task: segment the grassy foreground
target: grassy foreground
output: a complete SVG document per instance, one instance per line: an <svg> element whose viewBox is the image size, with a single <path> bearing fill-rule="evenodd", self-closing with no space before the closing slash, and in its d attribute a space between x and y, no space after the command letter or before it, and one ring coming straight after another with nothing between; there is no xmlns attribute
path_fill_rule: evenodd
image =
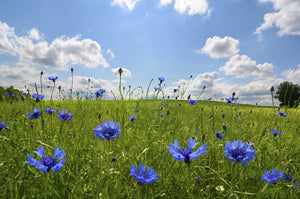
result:
<svg viewBox="0 0 300 199"><path fill-rule="evenodd" d="M7 198L295 198L299 197L299 189L294 189L294 184L299 183L300 177L300 109L282 109L281 111L287 113L287 117L279 116L277 108L241 105L199 101L195 106L183 101L162 101L158 100L142 101L73 101L42 101L38 103L31 101L9 103L5 102L0 104L0 121L4 121L10 125L0 131L0 198ZM44 147L46 156L52 156L56 145L66 152L66 162L62 169L56 173L51 171L46 174L41 172L33 166L26 164L28 154L39 160L38 156L34 153L40 145ZM232 163L225 155L224 145L235 140L252 141L257 155L250 162L247 167L239 163ZM195 137L199 143L196 149L207 143L207 153L200 156L189 164L175 160L169 152L167 146L176 139L182 148L188 148L188 141L191 137ZM159 180L150 184L139 185L130 173L130 166L143 164L154 169L159 176ZM120 123L121 135L113 141L106 140L102 141L95 136L93 130L108 119ZM295 179L291 182L287 182L282 179L275 184L269 183L262 180L262 174L274 168L281 170L286 174L290 172ZM62 110L67 110L75 116L69 121L61 121L57 112ZM29 120L27 113L33 113L32 107L42 110L41 118ZM56 109L56 113L51 115L44 111L49 106ZM283 134L275 136L270 129L279 130ZM133 114L138 119L133 122L127 118ZM222 140L215 136L215 132L221 132L223 136ZM200 182L195 178L201 178ZM111 160L116 157L116 161Z"/></svg>

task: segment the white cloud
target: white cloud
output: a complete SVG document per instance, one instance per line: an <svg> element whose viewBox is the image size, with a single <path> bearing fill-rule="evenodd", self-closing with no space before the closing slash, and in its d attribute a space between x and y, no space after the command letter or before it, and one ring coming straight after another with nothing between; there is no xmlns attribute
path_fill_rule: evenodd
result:
<svg viewBox="0 0 300 199"><path fill-rule="evenodd" d="M32 67L28 66L16 67L12 67L5 65L1 65L0 68L0 75L2 78L9 79L14 83L21 83L23 84L22 87L28 83L32 83L34 79L34 78L38 77L41 71L39 71Z"/></svg>
<svg viewBox="0 0 300 199"><path fill-rule="evenodd" d="M298 65L298 69L297 70L289 69L283 72L282 74L288 82L289 81L290 81L297 84L300 84L300 65Z"/></svg>
<svg viewBox="0 0 300 199"><path fill-rule="evenodd" d="M111 58L114 59L115 58L114 51L113 53L111 49L109 49L105 52L109 54L110 54Z"/></svg>
<svg viewBox="0 0 300 199"><path fill-rule="evenodd" d="M273 65L269 63L259 64L257 65L255 61L251 60L247 55L236 55L232 57L228 60L230 61L226 62L225 66L220 67L220 70L225 72L226 75L233 75L238 78L243 78L251 76L256 76L260 78L265 78L271 76L273 69Z"/></svg>
<svg viewBox="0 0 300 199"><path fill-rule="evenodd" d="M29 39L38 40L42 39L41 38L41 36L39 32L36 28L32 28L28 33L28 35Z"/></svg>
<svg viewBox="0 0 300 199"><path fill-rule="evenodd" d="M239 52L238 45L239 45L239 41L231 37L225 36L227 37L221 38L217 36L212 37L214 38L208 38L204 47L199 51L199 50L195 52L206 54L207 54L212 58L221 58L233 56Z"/></svg>
<svg viewBox="0 0 300 199"><path fill-rule="evenodd" d="M209 8L207 0L173 0L175 1L174 8L178 13L183 14L190 15L190 16L198 14L201 15L207 15L209 16L211 11ZM174 1L170 0L160 0L160 5L165 6L170 4Z"/></svg>
<svg viewBox="0 0 300 199"><path fill-rule="evenodd" d="M93 90L99 90L100 88L104 89L108 92L112 91L110 90L115 90L117 89L110 81L101 79L96 79L91 77L79 76L74 76L74 88L75 88L82 91L86 91L88 86L88 79L90 79L90 87L93 87ZM71 77L67 79L70 83L72 81Z"/></svg>
<svg viewBox="0 0 300 199"><path fill-rule="evenodd" d="M7 24L0 21L0 52L19 56L19 64L37 65L51 68L52 67L58 70L65 70L67 67L67 65L80 64L84 65L86 67L95 67L100 65L104 67L110 67L101 53L101 47L97 42L90 39L86 39L80 40L80 36L78 35L72 38L61 36L60 38L56 38L52 43L48 44L48 42L43 40L38 30L34 28L29 31L27 36L20 37L15 34L14 29L8 26Z"/></svg>
<svg viewBox="0 0 300 199"><path fill-rule="evenodd" d="M17 51L17 47L14 40L15 37L14 28L9 27L6 23L2 23L0 20L0 53L7 53L12 55L16 55Z"/></svg>
<svg viewBox="0 0 300 199"><path fill-rule="evenodd" d="M160 0L160 5L165 6L171 4L173 0Z"/></svg>
<svg viewBox="0 0 300 199"><path fill-rule="evenodd" d="M191 90L196 91L201 91L205 85L208 88L212 88L214 84L215 81L217 80L218 72L214 71L215 72L207 73L200 74L194 78L191 84Z"/></svg>
<svg viewBox="0 0 300 199"><path fill-rule="evenodd" d="M288 35L300 35L300 1L298 0L257 0L264 3L268 2L272 3L275 11L273 12L268 13L264 15L264 22L261 26L256 29L255 34L261 34L262 32L263 31L268 29L274 26L278 28L279 29L278 34L279 36Z"/></svg>
<svg viewBox="0 0 300 199"><path fill-rule="evenodd" d="M131 72L127 69L122 67L122 77L131 77ZM119 77L119 69L121 68L112 68L111 70L113 73L113 75Z"/></svg>
<svg viewBox="0 0 300 199"><path fill-rule="evenodd" d="M131 11L132 10L135 8L135 4L141 0L112 0L114 1L110 4L113 5L118 5L122 7L125 7Z"/></svg>

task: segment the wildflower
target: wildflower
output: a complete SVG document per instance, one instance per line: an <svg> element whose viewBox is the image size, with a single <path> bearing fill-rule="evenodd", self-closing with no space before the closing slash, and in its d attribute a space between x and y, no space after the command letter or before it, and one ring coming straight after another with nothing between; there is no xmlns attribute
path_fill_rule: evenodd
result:
<svg viewBox="0 0 300 199"><path fill-rule="evenodd" d="M61 110L63 111L59 111L59 117L57 117L63 121L67 120L68 121L72 119L73 117L73 115L69 112L65 110Z"/></svg>
<svg viewBox="0 0 300 199"><path fill-rule="evenodd" d="M14 96L16 95L12 93L11 96L15 97Z"/></svg>
<svg viewBox="0 0 300 199"><path fill-rule="evenodd" d="M31 94L33 95L31 96L37 100L41 100L44 99L44 95Z"/></svg>
<svg viewBox="0 0 300 199"><path fill-rule="evenodd" d="M54 83L56 79L57 81L58 77L59 76L54 76L56 77L48 77L48 79L53 81Z"/></svg>
<svg viewBox="0 0 300 199"><path fill-rule="evenodd" d="M98 89L100 90L96 91L95 95L97 96L95 97L101 97L102 96L104 92L107 92L103 89Z"/></svg>
<svg viewBox="0 0 300 199"><path fill-rule="evenodd" d="M106 122L101 124L94 129L94 135L98 137L101 141L102 140L108 139L113 140L120 135L121 135L120 130L121 132L120 124L118 122L116 123L112 121L106 121Z"/></svg>
<svg viewBox="0 0 300 199"><path fill-rule="evenodd" d="M228 142L226 143L225 148L225 152L224 156L231 160L233 162L239 162L244 166L248 166L247 164L249 163L251 159L255 158L256 152L253 148L253 146L248 145L238 140L234 140L232 143Z"/></svg>
<svg viewBox="0 0 300 199"><path fill-rule="evenodd" d="M188 102L189 103L192 105L196 105L197 104L196 100L193 100L189 99Z"/></svg>
<svg viewBox="0 0 300 199"><path fill-rule="evenodd" d="M113 162L117 161L117 159L118 158L114 157L112 159Z"/></svg>
<svg viewBox="0 0 300 199"><path fill-rule="evenodd" d="M34 113L33 114L29 113L28 112L28 117L31 119L38 119L41 115L42 114L41 110L35 109L33 106L32 109L34 109Z"/></svg>
<svg viewBox="0 0 300 199"><path fill-rule="evenodd" d="M216 188L217 191L224 191L225 190L223 186L222 185L218 185Z"/></svg>
<svg viewBox="0 0 300 199"><path fill-rule="evenodd" d="M162 114L157 114L161 117L166 117L166 116L163 112Z"/></svg>
<svg viewBox="0 0 300 199"><path fill-rule="evenodd" d="M9 93L5 93L4 96L11 95Z"/></svg>
<svg viewBox="0 0 300 199"><path fill-rule="evenodd" d="M267 182L274 184L275 183L283 177L283 173L281 169L277 174L277 170L276 169L272 169L272 173L269 171L265 172L262 176L262 179Z"/></svg>
<svg viewBox="0 0 300 199"><path fill-rule="evenodd" d="M159 90L159 88L158 87L154 87L155 91Z"/></svg>
<svg viewBox="0 0 300 199"><path fill-rule="evenodd" d="M161 84L164 80L164 77L159 77L158 79L160 82Z"/></svg>
<svg viewBox="0 0 300 199"><path fill-rule="evenodd" d="M174 140L174 144L170 142L170 146L166 147L169 148L169 151L174 158L176 160L183 161L188 164L193 160L198 158L196 157L206 153L207 144L205 143L196 151L192 151L193 148L197 146L199 142L196 143L196 139L190 138L189 142L188 140L189 146L190 147L183 149L181 149L179 143L178 145L178 140Z"/></svg>
<svg viewBox="0 0 300 199"><path fill-rule="evenodd" d="M297 188L297 183L294 183L294 190L298 189Z"/></svg>
<svg viewBox="0 0 300 199"><path fill-rule="evenodd" d="M196 178L196 181L199 182L202 180L200 178Z"/></svg>
<svg viewBox="0 0 300 199"><path fill-rule="evenodd" d="M229 102L231 105L232 102L230 98L226 98L228 104Z"/></svg>
<svg viewBox="0 0 300 199"><path fill-rule="evenodd" d="M178 89L174 89L174 93L178 91Z"/></svg>
<svg viewBox="0 0 300 199"><path fill-rule="evenodd" d="M135 119L136 121L137 117L135 115L131 115L131 116L132 117L128 116L128 120L129 118L132 122L133 124Z"/></svg>
<svg viewBox="0 0 300 199"><path fill-rule="evenodd" d="M131 175L137 180L139 184L151 183L156 181L158 180L158 176L155 170L150 167L146 170L146 168L145 164L140 164L138 167L138 171L135 166L136 165L132 165L130 171L131 171Z"/></svg>
<svg viewBox="0 0 300 199"><path fill-rule="evenodd" d="M59 147L55 147L55 149L54 153L52 157L45 157L45 154L43 146L39 147L41 148L36 148L39 150L34 152L41 157L43 158L41 159L43 160L39 161L35 159L30 155L28 153L28 160L30 160L26 162L27 164L35 166L38 170L39 169L45 173L49 172L51 168L52 172L56 172L62 168L66 160L67 159L62 159L63 157L67 154L63 152L65 151L63 150L59 150ZM62 160L59 162L56 161L60 160L61 158Z"/></svg>
<svg viewBox="0 0 300 199"><path fill-rule="evenodd" d="M199 130L197 129L194 130L196 131L194 132L199 133Z"/></svg>
<svg viewBox="0 0 300 199"><path fill-rule="evenodd" d="M56 112L55 108L52 108L52 109L49 107L48 107L44 110L47 112L49 113L47 114L54 114Z"/></svg>
<svg viewBox="0 0 300 199"><path fill-rule="evenodd" d="M290 176L290 172L287 172L289 173L285 175L284 173L283 175L283 179L287 182L292 182L290 181L295 180L293 179L295 178Z"/></svg>
<svg viewBox="0 0 300 199"><path fill-rule="evenodd" d="M3 122L2 120L0 123L0 131L5 128L9 125L9 123L5 124L4 120Z"/></svg>
<svg viewBox="0 0 300 199"><path fill-rule="evenodd" d="M281 135L282 135L282 132L280 132L274 129L272 129L271 132L274 133L274 136Z"/></svg>
<svg viewBox="0 0 300 199"><path fill-rule="evenodd" d="M278 110L279 115L282 116L287 117L287 114L283 112L281 112Z"/></svg>
<svg viewBox="0 0 300 199"><path fill-rule="evenodd" d="M223 139L223 135L219 132L218 132L214 134L216 135L215 136L220 139L222 140Z"/></svg>

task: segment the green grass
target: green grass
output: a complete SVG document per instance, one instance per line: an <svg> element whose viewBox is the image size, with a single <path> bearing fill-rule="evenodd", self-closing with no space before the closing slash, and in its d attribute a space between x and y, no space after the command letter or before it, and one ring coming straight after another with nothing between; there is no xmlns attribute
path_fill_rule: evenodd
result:
<svg viewBox="0 0 300 199"><path fill-rule="evenodd" d="M204 101L193 106L184 101L167 100L135 101L91 101L76 100L72 101L43 101L39 103L31 101L9 103L5 102L0 104L0 120L9 123L9 127L0 131L0 198L7 198L165 198L237 198L299 198L299 191L293 189L293 183L299 183L300 163L299 159L300 151L300 109L281 109L289 116L281 118L277 112L277 108L230 104ZM45 149L46 156L52 156L55 146L65 150L67 160L61 171L55 172L50 171L45 175L33 166L25 164L28 153L39 160L34 151L42 145ZM224 147L226 143L234 140L250 140L255 143L256 157L245 167L238 163L234 164L224 156ZM176 138L182 148L188 148L188 139L194 136L200 142L196 149L207 143L207 153L192 161L189 166L183 162L176 161L168 151L168 147ZM112 120L120 123L122 134L113 141L102 141L94 136L93 129L107 120ZM150 184L139 185L130 174L130 165L137 165L141 163L153 168L159 176L159 180ZM269 184L261 179L263 173L274 168L283 170L285 174L290 171L295 180L288 184L282 179L276 184ZM63 122L57 117L60 110L67 110L73 114L74 118L67 122ZM32 113L31 107L41 109L43 113L39 119L30 120L27 116L28 111ZM214 133L223 131L223 126L230 126L223 136L223 140L216 138ZM49 104L56 109L56 113L52 116L43 111ZM277 129L284 134L274 137L270 129ZM139 118L133 123L126 117L133 114ZM224 186L224 191L215 190L218 185ZM112 157L117 157L117 161L113 162ZM200 182L196 182L196 178L201 178ZM166 117L159 117L163 112ZM235 116L240 113L239 117Z"/></svg>

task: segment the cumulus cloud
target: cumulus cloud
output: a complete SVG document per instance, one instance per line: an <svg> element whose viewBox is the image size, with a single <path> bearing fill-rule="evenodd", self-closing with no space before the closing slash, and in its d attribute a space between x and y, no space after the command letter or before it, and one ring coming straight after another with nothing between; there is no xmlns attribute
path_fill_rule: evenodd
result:
<svg viewBox="0 0 300 199"><path fill-rule="evenodd" d="M87 89L88 85L88 79L90 79L90 86L93 87L93 90L97 90L101 88L106 90L108 92L111 90L116 90L116 88L110 81L102 79L96 79L91 77L79 76L74 76L74 88L78 89L79 90L85 91ZM72 81L71 77L67 80L70 82Z"/></svg>
<svg viewBox="0 0 300 199"><path fill-rule="evenodd" d="M221 58L233 56L239 52L238 45L239 45L239 41L231 37L225 36L227 37L221 38L217 36L212 37L214 38L208 38L204 47L200 50L199 50L195 52L206 54L210 56L212 58Z"/></svg>
<svg viewBox="0 0 300 199"><path fill-rule="evenodd" d="M183 14L190 15L190 16L198 14L201 15L207 15L209 16L211 11L208 5L208 4L207 0L173 0L175 1L174 8L178 13ZM170 4L174 1L172 0L160 0L160 5L165 6Z"/></svg>
<svg viewBox="0 0 300 199"><path fill-rule="evenodd" d="M288 35L300 35L300 1L298 0L260 0L258 1L264 3L268 2L272 3L274 8L274 12L270 12L264 15L264 22L256 29L255 34L261 34L262 32L263 31L275 26L279 29L278 34L279 36Z"/></svg>
<svg viewBox="0 0 300 199"><path fill-rule="evenodd" d="M111 49L109 49L105 52L109 54L110 54L110 55L112 59L115 58L114 51L113 53Z"/></svg>
<svg viewBox="0 0 300 199"><path fill-rule="evenodd" d="M200 74L194 78L191 84L191 90L195 91L197 92L202 90L204 86L212 88L216 80L217 80L218 72L215 71L210 73L209 72L201 74Z"/></svg>
<svg viewBox="0 0 300 199"><path fill-rule="evenodd" d="M0 21L0 52L9 54L14 56L18 55L20 64L38 65L50 68L52 67L58 70L66 70L67 65L80 64L84 65L86 67L95 67L100 65L104 67L110 67L101 53L101 47L97 42L90 39L85 39L81 40L79 35L72 38L62 36L59 38L57 38L51 43L49 45L47 41L42 40L42 34L38 30L34 28L29 31L27 36L20 37L15 34L14 29L8 26L7 24Z"/></svg>
<svg viewBox="0 0 300 199"><path fill-rule="evenodd" d="M112 0L114 1L110 4L113 5L118 5L122 7L125 7L131 11L132 10L135 8L135 4L139 2L141 0Z"/></svg>
<svg viewBox="0 0 300 199"><path fill-rule="evenodd" d="M1 65L0 68L0 76L3 78L9 79L13 82L21 82L23 83L22 88L26 83L30 82L32 82L33 78L39 76L40 72L34 68L29 66L16 67L12 67L5 65Z"/></svg>
<svg viewBox="0 0 300 199"><path fill-rule="evenodd" d="M122 67L122 77L131 77L131 72L127 69ZM112 68L111 70L113 73L113 75L119 77L119 69L121 68Z"/></svg>
<svg viewBox="0 0 300 199"><path fill-rule="evenodd" d="M256 61L252 60L246 55L236 55L232 57L228 60L230 61L226 62L225 66L220 67L220 70L225 72L226 75L233 75L238 78L243 78L251 76L256 76L260 78L264 78L269 77L272 73L273 69L273 65L269 63L259 64L257 66Z"/></svg>
<svg viewBox="0 0 300 199"><path fill-rule="evenodd" d="M160 0L160 5L165 6L171 4L173 0Z"/></svg>
<svg viewBox="0 0 300 199"><path fill-rule="evenodd" d="M294 70L293 69L289 69L283 72L282 74L288 82L289 81L290 81L294 83L300 84L300 65L298 65L298 69Z"/></svg>

